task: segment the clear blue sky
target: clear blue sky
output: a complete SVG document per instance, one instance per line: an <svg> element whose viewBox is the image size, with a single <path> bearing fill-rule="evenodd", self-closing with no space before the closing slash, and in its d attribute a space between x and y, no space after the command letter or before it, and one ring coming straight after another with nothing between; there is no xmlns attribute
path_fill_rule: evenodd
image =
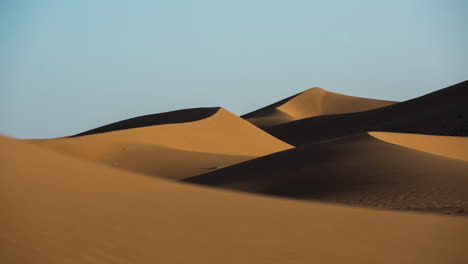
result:
<svg viewBox="0 0 468 264"><path fill-rule="evenodd" d="M221 106L240 115L311 87L318 86L331 91L358 96L396 100L406 100L468 79L468 0L423 0L307 1L283 0L190 1L44 0L39 1L1 0L0 5L0 133L19 138L35 138L65 136L130 117L185 108L208 106Z"/></svg>

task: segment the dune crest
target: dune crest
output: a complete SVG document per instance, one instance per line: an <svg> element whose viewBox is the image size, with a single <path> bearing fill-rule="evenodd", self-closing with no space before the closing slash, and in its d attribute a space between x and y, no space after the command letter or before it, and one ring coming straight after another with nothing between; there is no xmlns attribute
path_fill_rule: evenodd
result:
<svg viewBox="0 0 468 264"><path fill-rule="evenodd" d="M74 137L108 132L143 127L158 125L180 123L184 123L198 121L209 117L217 113L221 109L218 107L212 107L210 108L199 108L185 109L161 113L149 115L140 116L124 120L106 125L87 131L72 136L70 137Z"/></svg>
<svg viewBox="0 0 468 264"><path fill-rule="evenodd" d="M293 147L277 139L246 121L224 109L220 107L213 115L196 121L183 123L158 125L119 130L76 137L41 140L32 140L33 143L65 153L90 160L101 162L116 167L177 179L188 177L224 167L257 157L291 148Z"/></svg>
<svg viewBox="0 0 468 264"><path fill-rule="evenodd" d="M298 94L242 116L244 118L250 122L262 128L266 128L300 119L323 115L357 112L378 108L396 103L396 102L382 100L357 97L345 95L328 91L319 87L315 87Z"/></svg>

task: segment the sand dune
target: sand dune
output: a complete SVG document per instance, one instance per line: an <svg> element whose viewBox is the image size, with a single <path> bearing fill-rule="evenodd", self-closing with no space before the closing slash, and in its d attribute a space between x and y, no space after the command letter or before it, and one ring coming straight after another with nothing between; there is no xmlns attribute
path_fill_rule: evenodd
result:
<svg viewBox="0 0 468 264"><path fill-rule="evenodd" d="M265 129L277 125L288 122L305 118L323 115L346 113L363 111L383 107L396 103L396 102L356 97L344 95L327 91L321 88L316 87L307 90L303 92L270 105L242 116L244 118L257 126Z"/></svg>
<svg viewBox="0 0 468 264"><path fill-rule="evenodd" d="M291 144L295 145L335 138L362 132L375 131L410 133L456 136L468 136L468 81L460 83L414 99L380 108L362 112L320 116L302 119L279 125L268 129L269 133Z"/></svg>
<svg viewBox="0 0 468 264"><path fill-rule="evenodd" d="M468 161L468 137L441 136L414 134L403 133L381 132L368 132L372 136L386 142L406 147L454 159Z"/></svg>
<svg viewBox="0 0 468 264"><path fill-rule="evenodd" d="M457 214L468 214L468 162L448 158L388 143L378 139L366 133L356 135L304 146L252 160L210 173L187 179L190 182L220 187L259 193L364 206L372 206L381 208L424 211ZM438 153L446 154L449 149L437 148ZM442 145L443 141L437 146L433 146L433 150Z"/></svg>
<svg viewBox="0 0 468 264"><path fill-rule="evenodd" d="M248 114L241 118L222 108L195 108L127 119L69 137L39 140L17 140L0 137L0 257L1 263L302 263L468 263L468 209L468 136L468 99L468 81L401 103L346 96L314 88ZM444 214L463 217L449 217L436 214Z"/></svg>
<svg viewBox="0 0 468 264"><path fill-rule="evenodd" d="M468 219L370 210L296 201L229 192L190 185L145 176L116 169L53 152L28 143L1 138L0 143L1 184L0 215L0 257L3 263L177 263L399 263L464 263L468 258ZM381 143L396 148L402 147Z"/></svg>
<svg viewBox="0 0 468 264"><path fill-rule="evenodd" d="M217 108L214 114L211 109L197 109L198 116L204 110L212 115L200 120L184 123L143 126L137 125L139 118L135 118L130 121L124 121L105 127L114 129L114 131L102 133L108 129L101 129L99 133L89 133L85 136L69 137L45 140L32 140L32 142L51 149L83 158L104 163L112 166L168 178L179 179L197 175L257 157L288 149L292 147L222 108ZM145 124L156 124L161 120L160 116L152 123L150 116L144 117ZM177 120L188 120L189 118L178 116ZM178 111L177 115L185 115L185 111ZM169 115L174 117L174 111Z"/></svg>

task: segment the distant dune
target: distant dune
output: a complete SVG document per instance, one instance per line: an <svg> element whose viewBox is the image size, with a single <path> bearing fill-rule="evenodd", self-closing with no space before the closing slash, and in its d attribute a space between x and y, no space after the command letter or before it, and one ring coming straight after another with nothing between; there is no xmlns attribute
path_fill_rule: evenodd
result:
<svg viewBox="0 0 468 264"><path fill-rule="evenodd" d="M275 138L254 126L248 122L221 108L206 108L204 109L196 109L198 116L204 116L204 118L190 122L142 126L137 121L142 118L135 118L130 121L118 122L120 128L124 127L128 129L116 129L110 132L102 132L90 135L43 140L32 140L32 142L51 149L83 158L104 163L116 167L163 177L178 179L184 178L200 174L261 156L291 148L291 146ZM193 118L192 111L186 111L169 112L169 116L178 120L188 120L191 118L182 116L188 114ZM159 124L161 120L166 120L164 114L144 117L146 124ZM155 121L151 120L152 116L157 117ZM117 126L110 125L106 128Z"/></svg>
<svg viewBox="0 0 468 264"><path fill-rule="evenodd" d="M303 92L270 105L242 116L245 119L259 127L265 129L277 125L305 118L323 115L337 114L364 111L390 105L396 102L350 96L340 94L327 91L321 88L316 87L307 90Z"/></svg>
<svg viewBox="0 0 468 264"><path fill-rule="evenodd" d="M252 160L210 173L187 179L190 182L245 191L298 198L336 202L356 205L395 209L427 211L443 213L463 214L468 213L468 162L448 158L384 142L366 133L365 133L320 143L312 144ZM461 155L465 160L467 155Z"/></svg>
<svg viewBox="0 0 468 264"><path fill-rule="evenodd" d="M468 136L468 80L441 90L407 101L372 110L362 112L320 116L302 119L279 125L266 130L271 134L293 145L299 145L308 142L314 142L369 131L379 131L457 136Z"/></svg>
<svg viewBox="0 0 468 264"><path fill-rule="evenodd" d="M0 258L3 263L84 263L326 263L464 263L468 256L468 223L466 219L429 215L378 211L280 199L228 192L200 187L149 177L104 166L46 150L24 142L0 138L1 181L0 224L3 228L0 237Z"/></svg>

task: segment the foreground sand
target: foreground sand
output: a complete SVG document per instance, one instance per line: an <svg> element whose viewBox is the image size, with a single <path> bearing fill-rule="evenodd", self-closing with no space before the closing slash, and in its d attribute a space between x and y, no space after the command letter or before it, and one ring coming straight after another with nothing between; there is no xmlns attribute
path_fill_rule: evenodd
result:
<svg viewBox="0 0 468 264"><path fill-rule="evenodd" d="M277 139L251 124L226 110L221 108L207 108L205 109L192 109L136 118L116 123L83 133L78 136L44 140L31 140L30 142L64 153L116 167L148 174L155 176L176 179L181 179L201 174L258 157L292 148L292 146ZM172 120L192 121L186 122L168 123Z"/></svg>
<svg viewBox="0 0 468 264"><path fill-rule="evenodd" d="M116 169L53 152L25 142L0 138L1 184L0 215L0 259L5 263L262 263L466 263L468 259L468 220L464 218L370 210L258 196L194 186L141 175Z"/></svg>

